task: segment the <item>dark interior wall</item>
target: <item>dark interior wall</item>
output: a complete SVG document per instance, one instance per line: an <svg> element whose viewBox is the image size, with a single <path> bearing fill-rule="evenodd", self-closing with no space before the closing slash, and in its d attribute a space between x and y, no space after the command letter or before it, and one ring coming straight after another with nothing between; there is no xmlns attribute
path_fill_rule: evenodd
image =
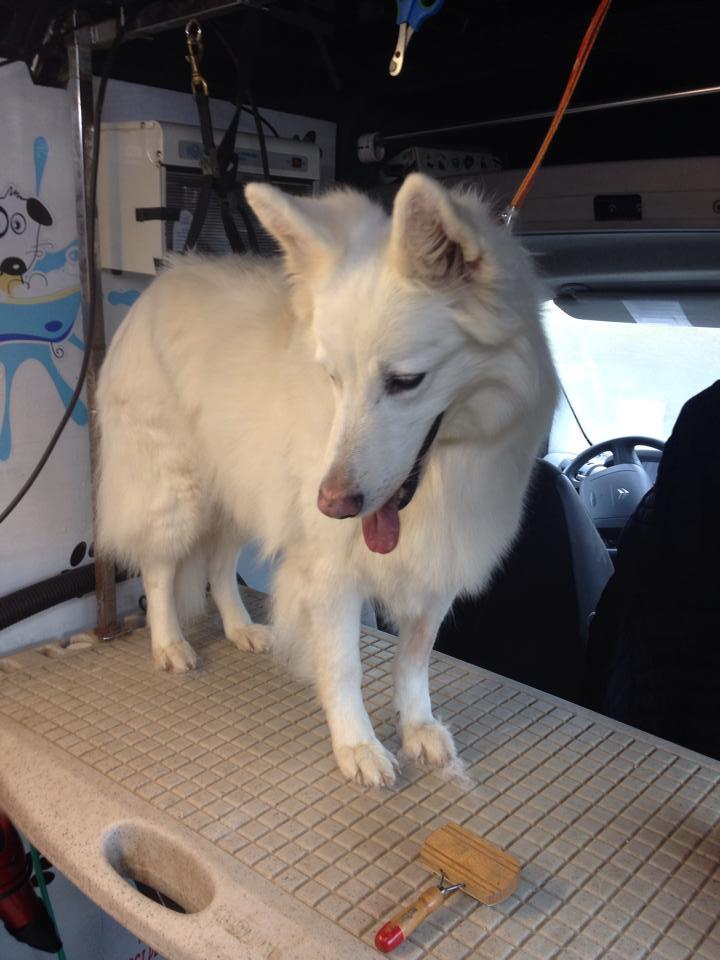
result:
<svg viewBox="0 0 720 960"><path fill-rule="evenodd" d="M394 0L263 0L261 11L250 0L207 26L204 70L214 96L233 98L236 87L236 70L216 34L221 33L242 63L242 85L250 83L259 105L334 120L338 123L338 177L344 180L372 186L378 170L358 164L355 145L359 133L376 130L395 133L555 108L581 39L598 0L557 0L543 4L521 0L449 0L412 40L401 77L389 78L388 65L396 37ZM720 33L720 5L714 0L614 0L574 99L578 104L719 84L717 46ZM546 162L550 163L718 153L720 95L567 118ZM185 90L189 82L181 29L130 42L119 50L112 74L120 79ZM547 121L532 122L433 137L409 138L407 142L490 150L508 167L528 164L543 134ZM90 17L102 18L119 5L109 0L84 0ZM140 14L158 7L159 0L129 0L125 8ZM164 5L169 9L193 5L179 0ZM103 54L97 54L97 68L102 66Z"/></svg>

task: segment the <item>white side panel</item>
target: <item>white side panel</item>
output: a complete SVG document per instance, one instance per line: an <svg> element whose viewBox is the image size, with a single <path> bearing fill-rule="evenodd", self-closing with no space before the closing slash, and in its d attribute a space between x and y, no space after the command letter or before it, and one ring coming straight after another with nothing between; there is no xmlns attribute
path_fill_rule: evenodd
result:
<svg viewBox="0 0 720 960"><path fill-rule="evenodd" d="M28 477L61 417L80 370L84 339L81 321L70 99L66 91L34 87L23 63L3 69L3 96L0 102L1 146L0 205L17 227L0 237L0 262L20 258L25 269L18 275L0 271L0 509L4 508ZM28 495L0 528L0 597L70 567L70 556L77 545L92 543L91 498L86 405L83 396L51 457ZM93 596L64 604L0 631L0 653L93 626L96 620ZM137 278L108 276L104 289L106 316L110 330L116 327L141 288ZM141 585L134 582L120 586L118 595L120 611L136 610ZM39 223L28 214L28 198L41 204L51 222Z"/></svg>
<svg viewBox="0 0 720 960"><path fill-rule="evenodd" d="M24 215L27 226L22 233L7 232L0 239L0 262L9 257L21 257L26 268L15 284L0 272L0 510L6 506L32 470L58 422L74 387L81 363L83 336L80 317L74 184L69 99L64 91L33 87L23 63L3 69L0 105L1 152L0 205ZM81 401L38 481L18 508L0 527L0 596L69 566L70 553L79 541L91 542L90 489L86 405ZM83 622L92 622L91 604L77 601L29 623L0 632L0 651L61 633ZM27 197L42 204L52 222L39 225L28 216Z"/></svg>

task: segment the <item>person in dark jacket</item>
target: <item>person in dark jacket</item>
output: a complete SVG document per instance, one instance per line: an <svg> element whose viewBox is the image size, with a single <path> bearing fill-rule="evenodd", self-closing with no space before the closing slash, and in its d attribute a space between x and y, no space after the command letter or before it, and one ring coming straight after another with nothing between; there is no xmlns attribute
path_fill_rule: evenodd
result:
<svg viewBox="0 0 720 960"><path fill-rule="evenodd" d="M616 568L601 597L590 630L587 682L587 705L607 715L704 754L720 759L720 380L685 404L667 443L654 487L648 492L624 530L618 549Z"/></svg>

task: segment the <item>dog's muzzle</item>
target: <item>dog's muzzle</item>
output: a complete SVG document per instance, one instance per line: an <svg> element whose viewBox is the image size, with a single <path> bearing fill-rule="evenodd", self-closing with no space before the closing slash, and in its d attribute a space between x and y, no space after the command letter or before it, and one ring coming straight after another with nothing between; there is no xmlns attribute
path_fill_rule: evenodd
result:
<svg viewBox="0 0 720 960"><path fill-rule="evenodd" d="M399 511L408 505L416 492L420 479L424 460L439 429L444 414L440 413L434 421L424 440L409 474L399 489L378 509L362 517L362 533L367 546L373 553L386 554L392 552L398 544L400 533L400 522Z"/></svg>

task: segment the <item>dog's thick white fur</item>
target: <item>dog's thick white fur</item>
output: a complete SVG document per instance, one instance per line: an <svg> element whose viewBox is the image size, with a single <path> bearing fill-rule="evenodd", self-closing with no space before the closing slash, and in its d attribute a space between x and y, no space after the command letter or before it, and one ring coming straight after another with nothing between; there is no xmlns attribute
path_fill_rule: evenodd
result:
<svg viewBox="0 0 720 960"><path fill-rule="evenodd" d="M318 199L293 198L266 184L247 187L248 202L284 250L284 259L183 257L175 259L135 304L112 342L97 388L101 435L98 542L101 550L144 576L154 659L159 668L183 672L196 666L196 656L182 634L181 621L202 608L208 579L228 637L242 650L264 650L272 640L268 628L252 624L237 591L235 575L239 547L253 537L280 560L274 588L273 643L282 657L313 678L328 721L337 764L347 777L368 785L391 784L397 762L376 738L360 694L359 615L364 598L379 600L400 628L393 680L404 755L437 766L454 759L453 739L431 712L427 663L437 630L457 593L481 590L515 535L534 458L552 419L556 379L539 320L536 282L530 264L509 230L495 223L488 207L470 192L452 192L416 173L399 190L391 217L362 194L341 190ZM399 514L399 494L436 419L445 414L423 464L416 494Z"/></svg>

